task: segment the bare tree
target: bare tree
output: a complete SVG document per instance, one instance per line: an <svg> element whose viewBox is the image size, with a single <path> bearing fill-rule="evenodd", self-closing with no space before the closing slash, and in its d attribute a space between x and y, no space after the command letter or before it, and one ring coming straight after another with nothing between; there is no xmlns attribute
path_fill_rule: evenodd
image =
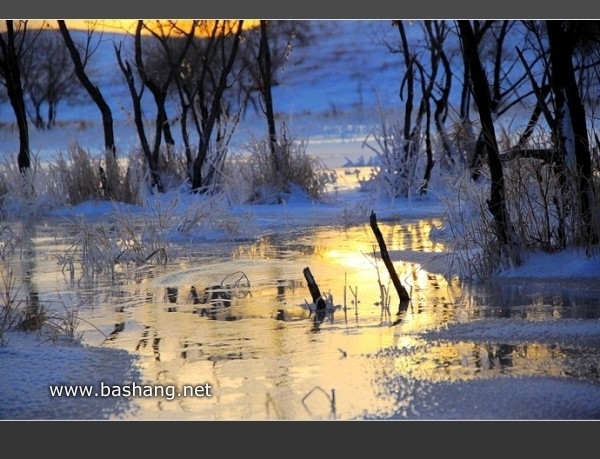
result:
<svg viewBox="0 0 600 459"><path fill-rule="evenodd" d="M450 96L452 91L453 79L453 71L449 54L446 50L446 46L451 29L446 21L425 21L425 30L429 49L432 69L441 66L442 73L441 82L436 82L435 87L437 91L433 91L430 97L433 101L435 108L433 116L436 129L438 133L445 156L452 167L456 164L457 160L462 161L461 155L457 150L451 138L445 125L450 109Z"/></svg>
<svg viewBox="0 0 600 459"><path fill-rule="evenodd" d="M202 127L202 134L199 149L193 165L193 173L192 190L201 191L204 185L202 171L206 160L210 145L211 136L213 132L215 125L220 118L223 109L222 105L223 95L228 86L228 78L232 70L238 51L243 29L243 19L237 22L237 27L231 31L232 37L230 46L225 46L226 40L220 39L221 49L227 49L228 53L224 55L223 63L218 72L216 82L212 96L212 101L208 104L207 94L201 91L196 92L200 99L200 110L203 114L201 123ZM220 36L226 38L223 34L228 32L224 31L222 25ZM217 138L217 148L219 139Z"/></svg>
<svg viewBox="0 0 600 459"><path fill-rule="evenodd" d="M261 98L264 102L264 106L263 110L267 120L269 143L272 158L276 171L280 171L281 163L277 146L277 139L272 96L272 72L271 53L269 43L268 31L269 27L269 21L260 20L260 43L258 57L258 64L260 76L260 90Z"/></svg>
<svg viewBox="0 0 600 459"><path fill-rule="evenodd" d="M173 77L181 110L181 128L185 146L188 175L194 192L204 193L213 190L217 184L227 153L227 146L239 118L240 106L237 107L237 115L230 113L231 107L228 103L227 95L238 83L242 71L237 64L242 36L244 21L210 20L197 23L199 36L194 38L186 55ZM198 147L194 157L190 137L187 129L188 115L198 137Z"/></svg>
<svg viewBox="0 0 600 459"><path fill-rule="evenodd" d="M597 102L596 98L586 106L584 99L588 91L597 89L600 80L596 68L600 51L600 29L596 21L523 21L530 34L530 40L516 48L536 98L536 103L526 128L515 146L505 155L505 159L528 158L551 165L556 191L552 201L556 223L549 233L554 235L548 246L564 250L569 242L584 245L597 243L598 230L594 221L595 207L594 174L588 122L592 125ZM550 132L547 148L532 148L527 145L534 128L544 120Z"/></svg>
<svg viewBox="0 0 600 459"><path fill-rule="evenodd" d="M421 28L423 40L416 43L411 42L406 31L405 21L396 20L392 23L399 31L399 44L386 43L390 52L402 54L405 68L400 86L399 96L403 104L403 123L398 133L402 136L400 148L393 153L394 158L390 162L386 159L383 164L385 177L394 177L394 184L390 183L396 197L407 194L413 166L418 160L423 140L426 156L425 170L418 190L422 195L427 192L432 170L435 162L433 148L432 131L434 122L440 132L444 132L443 124L448 110L448 103L451 86L452 73L448 71L450 64L444 52L444 44L447 34L447 27L443 21L423 21L412 25ZM449 140L447 143L447 155L452 159ZM446 78L440 82L439 75L446 71ZM432 111L432 102L435 106L435 111Z"/></svg>
<svg viewBox="0 0 600 459"><path fill-rule="evenodd" d="M507 38L516 27L518 23L514 21L489 21L472 21L472 26L475 49L481 62L486 62L492 70L485 76L489 86L490 98L490 103L489 107L493 118L498 119L511 111L514 107L529 101L535 94L526 84L527 76L525 71L517 67L519 59L516 53L509 52L507 48ZM481 129L474 150L470 152L469 165L473 181L480 177L480 169L485 162L487 142ZM470 75L469 56L464 56L466 79L463 83L463 100L461 112L462 119L468 122L467 102L470 96L468 89L474 80Z"/></svg>
<svg viewBox="0 0 600 459"><path fill-rule="evenodd" d="M121 47L114 46L119 66L126 79L134 107L135 124L144 154L150 170L152 181L152 185L157 187L158 191L163 191L163 185L160 176L161 149L163 134L169 155L173 150L175 142L171 132L166 107L167 96L176 76L179 71L195 33L196 21L192 21L190 31L182 31L175 21L164 23L157 21L157 31L142 20L139 20L135 29L133 67L131 62L123 58ZM146 134L143 119L142 100L143 94L146 88L151 92L156 106L154 140L151 148ZM178 49L168 46L173 34L184 40L184 47ZM142 39L142 33L143 29L150 33L151 38L159 42L153 49L151 41ZM136 85L136 76L134 68L139 78L139 89ZM159 58L159 63L152 61Z"/></svg>
<svg viewBox="0 0 600 459"><path fill-rule="evenodd" d="M507 211L503 170L498 147L492 114L495 104L492 99L486 73L479 57L477 42L471 23L465 20L459 20L458 24L465 60L469 68L469 72L474 97L481 122L481 138L487 152L487 161L491 176L490 187L490 197L488 201L488 208L494 220L496 236L500 244L501 255L505 255L515 265L520 265L522 261L517 236L513 230Z"/></svg>
<svg viewBox="0 0 600 459"><path fill-rule="evenodd" d="M88 27L86 43L79 47L74 41L68 28L63 20L58 20L58 27L73 62L75 74L100 111L102 118L104 137L105 150L116 156L116 148L115 143L112 112L101 91L91 80L86 69L87 64L95 49L93 45L92 38L95 32L93 23Z"/></svg>
<svg viewBox="0 0 600 459"><path fill-rule="evenodd" d="M25 50L25 36L27 32L27 21L18 21L16 28L13 20L5 20L6 32L0 34L0 73L9 99L15 115L19 134L19 151L17 160L19 169L22 172L30 168L29 133L22 82L20 62Z"/></svg>
<svg viewBox="0 0 600 459"><path fill-rule="evenodd" d="M286 65L292 54L295 47L307 45L311 41L313 32L309 21L289 20L267 20L264 25L267 32L267 42L262 42L263 29L259 20L259 27L249 27L245 29L243 46L240 46L239 57L236 63L237 71L242 73L232 93L236 99L236 103L241 107L241 115L245 114L250 107L257 113L264 113L266 108L263 95L265 78L263 74L264 68L260 64L265 52L259 59L259 54L267 43L269 50L270 72L269 79L272 87L278 86L286 71Z"/></svg>
<svg viewBox="0 0 600 459"><path fill-rule="evenodd" d="M135 36L135 62L136 68L145 87L149 89L154 99L157 110L154 146L152 152L155 162L157 162L161 141L161 134L163 134L168 149L173 150L175 143L170 128L166 107L167 96L176 74L179 70L196 31L196 21L192 21L189 32L181 30L176 21L169 21L165 24L161 21L156 21L156 28L150 27L142 21L138 21ZM141 33L142 29L147 30L158 42L158 49L147 53L145 59L143 55ZM184 38L183 46L177 49L168 45L173 39ZM154 62L150 62L151 58L158 59Z"/></svg>
<svg viewBox="0 0 600 459"><path fill-rule="evenodd" d="M559 21L551 20L546 22L550 50L551 80L555 106L555 120L558 131L558 149L563 153L567 168L573 174L578 196L582 228L578 243L597 243L598 237L593 226L593 206L594 199L590 148L589 143L586 115L578 85L573 60L574 53L582 26L578 21Z"/></svg>
<svg viewBox="0 0 600 459"><path fill-rule="evenodd" d="M31 117L37 129L51 129L54 125L59 104L63 101L70 102L77 102L82 92L81 87L78 83L68 50L58 34L54 31L43 27L37 35L28 34L25 41L28 52L21 57L21 75L23 80L25 93L31 103L33 110ZM47 109L46 117L41 113L44 105Z"/></svg>
<svg viewBox="0 0 600 459"><path fill-rule="evenodd" d="M122 46L115 47L118 62L129 88L133 103L135 121L142 147L150 167L153 183L160 186L160 146L164 137L168 151L173 150L174 142L171 127L175 120L179 121L189 180L195 192L204 192L215 189L221 176L229 140L249 102L255 98L268 119L271 139L276 139L274 111L270 89L276 84L275 71L282 66L289 55L298 25L291 21L277 21L277 25L264 21L263 28L244 27L243 21L225 20L203 20L199 21L158 21L154 23L139 21L134 36L133 58L128 59L124 56ZM146 88L152 94L157 110L154 143L150 143L143 124L142 98ZM177 117L168 118L166 111L167 99L177 111ZM193 145L195 133L197 137L197 147ZM147 32L147 38L143 37L142 31ZM280 42L286 37L285 46Z"/></svg>
<svg viewBox="0 0 600 459"><path fill-rule="evenodd" d="M276 121L276 114L273 96L273 88L279 84L281 76L294 47L298 44L307 44L310 39L310 29L308 23L299 21L260 20L257 27L248 28L244 34L244 42L239 51L239 57L235 65L235 70L240 76L236 81L236 88L233 93L237 96L237 104L241 109L240 113L245 113L248 105L254 107L256 111L264 115L267 126L266 144L268 149L273 176L271 185L283 192L289 192L290 183L284 167L291 154L290 150L291 144L286 132L285 124L281 126L281 131L278 136Z"/></svg>

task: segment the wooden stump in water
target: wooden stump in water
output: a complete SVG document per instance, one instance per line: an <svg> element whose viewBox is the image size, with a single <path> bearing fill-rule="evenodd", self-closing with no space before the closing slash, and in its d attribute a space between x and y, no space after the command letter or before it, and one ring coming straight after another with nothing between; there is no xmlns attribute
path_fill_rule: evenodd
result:
<svg viewBox="0 0 600 459"><path fill-rule="evenodd" d="M373 231L379 245L382 259L399 296L401 304L410 300L410 296L399 279L388 253L385 241L384 242L383 236L378 226L375 212L373 210L370 216L370 225Z"/></svg>
<svg viewBox="0 0 600 459"><path fill-rule="evenodd" d="M309 290L311 294L312 299L315 306L315 314L314 323L322 323L326 315L326 311L327 305L313 276L309 268L307 266L303 271L304 276L307 282Z"/></svg>

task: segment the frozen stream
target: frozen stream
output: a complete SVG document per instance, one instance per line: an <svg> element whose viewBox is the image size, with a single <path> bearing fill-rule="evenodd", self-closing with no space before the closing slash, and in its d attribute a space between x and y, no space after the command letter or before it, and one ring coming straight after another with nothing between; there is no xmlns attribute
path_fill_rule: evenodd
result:
<svg viewBox="0 0 600 459"><path fill-rule="evenodd" d="M25 293L58 312L76 309L80 321L77 330L85 344L124 350L138 357L141 384L182 387L188 385L211 387L200 396L158 397L135 396L121 419L200 419L217 420L401 418L600 418L600 397L588 400L590 391L599 396L600 286L589 284L518 281L469 286L424 269L421 262L444 257L444 244L430 241L429 232L440 221L428 219L407 222L379 222L390 252L419 262L396 261L394 266L413 299L402 308L382 262L372 258L377 243L368 224L344 228L323 228L267 235L250 242L202 242L169 246L165 263L157 256L142 264L117 265L113 273L99 272L82 276L77 266L73 277L56 258L72 248L73 232L66 226L39 222L32 227L13 264L16 273L28 273ZM336 311L317 327L307 306L311 299L302 271L308 266L323 293L331 294ZM556 408L531 398L531 393L554 395L551 380L576 390L584 386L584 404ZM231 300L228 307L195 302L193 288L200 298L206 287L222 285ZM511 393L510 404L494 395L496 390ZM382 302L380 283L389 293L389 309ZM73 418L86 417L75 412Z"/></svg>

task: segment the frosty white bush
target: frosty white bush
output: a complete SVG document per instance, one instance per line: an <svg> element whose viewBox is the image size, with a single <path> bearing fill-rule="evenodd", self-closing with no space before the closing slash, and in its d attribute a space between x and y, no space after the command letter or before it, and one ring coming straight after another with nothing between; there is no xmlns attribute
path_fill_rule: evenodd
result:
<svg viewBox="0 0 600 459"><path fill-rule="evenodd" d="M306 139L290 138L285 125L283 125L275 146L278 161L274 160L268 137L258 138L252 137L247 145L248 155L236 159L228 165L227 175L231 176L229 190L230 194L242 202L267 203L281 203L286 201L294 189L298 190L315 201L325 197L327 184L332 181L332 173L317 159L307 154L306 149Z"/></svg>
<svg viewBox="0 0 600 459"><path fill-rule="evenodd" d="M412 139L405 141L401 124L394 118L387 117L382 113L380 117L380 126L376 129L365 139L364 144L376 154L378 167L375 171L372 181L375 185L376 191L392 199L409 196L410 192L417 189L421 184L417 177L417 173L420 169L421 149L420 136L416 136ZM369 142L369 138L373 138L374 144Z"/></svg>
<svg viewBox="0 0 600 459"><path fill-rule="evenodd" d="M59 151L57 158L47 164L48 174L46 187L53 203L57 205L75 205L85 201L107 199L125 203L138 204L142 202L148 175L147 167L136 149L132 150L128 158L120 160L115 157L112 152L106 152L102 154L94 154L73 142L68 148L66 153Z"/></svg>
<svg viewBox="0 0 600 459"><path fill-rule="evenodd" d="M19 170L16 160L6 158L0 165L0 209L3 215L31 216L38 214L40 205L45 201L40 199L46 193L47 187L46 172L43 168L37 156L32 155L30 167L22 171Z"/></svg>
<svg viewBox="0 0 600 459"><path fill-rule="evenodd" d="M541 135L528 144L528 152L511 155L509 149L503 156L503 169L505 201L511 227L519 242L519 246L525 256L530 251L556 252L571 246L584 246L589 256L596 252L598 244L580 239L582 222L577 185L573 178L575 174L566 164L552 160L551 143ZM475 183L465 175L452 186L455 191L448 197L446 217L448 226L455 240L455 261L461 265L459 271L466 277L481 279L507 267L507 261L502 259L499 243L494 233L493 221L488 207L489 191L488 169L484 166L480 179ZM590 208L596 213L599 206L597 192L591 198ZM592 219L594 227L592 233L598 233L598 215ZM508 146L511 142L504 138L503 144ZM598 190L596 182L591 189Z"/></svg>
<svg viewBox="0 0 600 459"><path fill-rule="evenodd" d="M49 171L52 193L57 203L75 205L88 200L97 200L102 197L101 190L101 182L99 170L100 163L98 159L74 142L68 148L66 153L59 151L55 161L49 163Z"/></svg>
<svg viewBox="0 0 600 459"><path fill-rule="evenodd" d="M444 197L447 209L444 216L450 233L453 237L452 252L452 263L456 265L454 270L466 279L483 280L499 270L502 265L501 252L494 228L494 221L488 209L487 202L489 190L489 180L484 174L478 182L472 182L467 170L449 187L456 191Z"/></svg>

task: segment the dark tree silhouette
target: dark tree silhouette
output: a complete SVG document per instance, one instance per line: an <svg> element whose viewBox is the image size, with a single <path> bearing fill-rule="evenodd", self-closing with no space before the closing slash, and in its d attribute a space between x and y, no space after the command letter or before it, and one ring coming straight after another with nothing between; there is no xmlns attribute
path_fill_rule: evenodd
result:
<svg viewBox="0 0 600 459"><path fill-rule="evenodd" d="M222 115L224 94L229 86L228 79L234 67L242 35L244 20L236 21L235 27L225 24L215 24L211 35L212 45L222 63L218 68L203 67L201 74L203 76L195 81L194 95L199 98L200 124L201 136L197 155L192 164L192 189L196 192L207 192L206 186L211 184L203 175L203 169L207 160L213 132L218 124ZM213 80L212 91L210 95L204 91L206 83L203 77L210 73ZM231 41L230 45L226 44L229 38ZM224 29L231 28L231 33ZM217 56L213 55L213 59Z"/></svg>
<svg viewBox="0 0 600 459"><path fill-rule="evenodd" d="M465 60L468 66L472 85L473 94L481 122L481 133L480 138L484 141L491 178L490 198L487 202L488 208L494 219L496 235L501 244L501 248L515 265L521 264L520 254L517 245L516 237L510 223L506 205L504 178L492 115L492 102L489 85L485 71L480 61L477 43L470 21L460 20L458 24Z"/></svg>
<svg viewBox="0 0 600 459"><path fill-rule="evenodd" d="M179 29L176 21L170 22L163 28L159 22L159 33L151 29L143 20L139 20L136 26L134 38L134 54L133 65L122 57L121 47L114 45L119 66L126 80L133 103L135 124L143 151L151 174L151 186L155 186L160 193L165 190L160 176L161 160L161 147L163 136L169 153L174 150L175 142L171 132L166 107L166 102L169 89L182 65L185 55L193 37L197 22L192 20L190 32L185 32ZM154 140L151 147L146 134L143 118L142 99L146 87L151 92L156 106L156 113L154 135ZM183 48L168 47L171 33L184 40ZM158 47L152 48L152 43L142 38L142 30L148 31L153 39L158 40ZM136 80L134 68L139 76L140 86L136 87ZM160 66L152 61L159 58Z"/></svg>
<svg viewBox="0 0 600 459"><path fill-rule="evenodd" d="M27 50L21 57L21 75L23 80L24 88L29 104L33 109L31 115L34 124L37 129L50 129L54 127L59 104L63 101L77 103L83 89L78 83L74 70L72 60L64 43L57 31L43 26L36 35L27 34L25 41ZM41 112L45 104L47 108L46 118Z"/></svg>
<svg viewBox="0 0 600 459"><path fill-rule="evenodd" d="M58 23L59 30L71 57L75 70L75 74L96 105L100 111L102 118L105 148L107 152L112 152L116 157L116 149L114 136L112 112L109 106L98 87L91 81L85 69L87 61L91 55L90 48L93 29L88 29L88 39L83 51L83 58L79 51L77 46L74 42L64 20L59 20Z"/></svg>
<svg viewBox="0 0 600 459"><path fill-rule="evenodd" d="M21 57L24 51L24 37L27 32L27 21L21 21L15 29L14 20L5 20L6 32L0 34L0 71L11 106L14 112L19 134L18 168L22 172L30 168L30 157L28 124L27 119L21 75L20 63Z"/></svg>
<svg viewBox="0 0 600 459"><path fill-rule="evenodd" d="M274 164L275 171L279 172L281 168L281 161L279 155L276 130L272 96L272 74L271 53L269 45L268 28L269 30L269 21L260 20L260 43L258 57L258 64L260 75L260 93L264 104L263 111L267 119L269 143L272 160Z"/></svg>
<svg viewBox="0 0 600 459"><path fill-rule="evenodd" d="M550 52L551 74L551 82L554 96L556 124L558 128L559 151L563 152L567 166L574 174L581 216L582 229L578 243L594 243L598 242L598 236L594 231L592 220L593 189L591 160L585 111L580 94L572 59L577 42L580 25L578 21L563 21L551 20L546 22ZM570 146L569 139L573 141Z"/></svg>
<svg viewBox="0 0 600 459"><path fill-rule="evenodd" d="M166 102L170 86L173 82L175 75L180 69L196 30L196 21L192 21L190 29L187 33L179 29L176 21L171 21L163 27L157 20L159 33L140 20L137 25L135 35L135 66L144 86L149 89L154 99L157 111L155 123L155 132L154 145L150 154L153 158L153 163L158 165L161 145L163 135L168 150L174 150L175 142L171 132L166 107ZM159 42L159 49L151 55L155 57L160 53L159 63L162 65L162 69L152 69L148 62L149 56L144 57L142 50L142 40L141 33L143 29L147 31ZM168 46L173 33L183 41L183 47L177 49Z"/></svg>

